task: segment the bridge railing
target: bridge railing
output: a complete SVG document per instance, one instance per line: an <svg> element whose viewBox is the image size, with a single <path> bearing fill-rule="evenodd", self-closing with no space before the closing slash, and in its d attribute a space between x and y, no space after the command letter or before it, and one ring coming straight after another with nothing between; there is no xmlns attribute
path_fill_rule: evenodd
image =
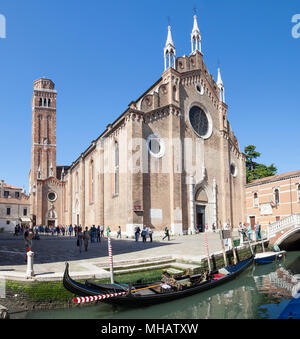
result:
<svg viewBox="0 0 300 339"><path fill-rule="evenodd" d="M300 227L300 214L294 214L274 223L270 225L269 224L268 232L269 238L273 236L278 232L282 231L292 226L296 226L299 225Z"/></svg>

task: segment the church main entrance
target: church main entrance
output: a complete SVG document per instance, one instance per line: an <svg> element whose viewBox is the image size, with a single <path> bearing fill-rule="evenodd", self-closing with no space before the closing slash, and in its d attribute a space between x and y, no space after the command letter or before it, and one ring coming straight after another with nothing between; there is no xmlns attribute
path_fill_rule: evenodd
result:
<svg viewBox="0 0 300 339"><path fill-rule="evenodd" d="M205 206L197 205L196 208L196 226L200 233L205 231L205 211L206 207Z"/></svg>
<svg viewBox="0 0 300 339"><path fill-rule="evenodd" d="M55 227L55 220L48 220L48 227Z"/></svg>

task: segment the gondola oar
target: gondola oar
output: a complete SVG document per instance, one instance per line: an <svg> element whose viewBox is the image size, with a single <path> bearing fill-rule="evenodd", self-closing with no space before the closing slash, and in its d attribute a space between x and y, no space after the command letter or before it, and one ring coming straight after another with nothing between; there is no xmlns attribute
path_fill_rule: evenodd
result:
<svg viewBox="0 0 300 339"><path fill-rule="evenodd" d="M132 292L127 291L125 292L115 293L103 295L96 296L82 297L78 297L73 299L73 302L77 304L79 304L93 302L101 300L109 299L115 297L123 296L133 293L157 287L159 287L161 284L157 285L151 286L148 287L135 290L131 291Z"/></svg>

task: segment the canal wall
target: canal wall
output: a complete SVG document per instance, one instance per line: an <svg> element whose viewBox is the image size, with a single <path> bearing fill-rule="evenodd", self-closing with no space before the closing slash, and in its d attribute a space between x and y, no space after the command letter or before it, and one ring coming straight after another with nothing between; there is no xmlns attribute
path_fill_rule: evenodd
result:
<svg viewBox="0 0 300 339"><path fill-rule="evenodd" d="M11 314L19 312L23 312L54 309L62 309L91 306L91 304L83 305L77 305L72 302L74 296L66 290L64 288L61 281L51 282L43 282L31 281L25 282L8 280L6 283L6 298L1 300L1 304L8 309ZM171 261L164 268L157 266L149 266L140 264L138 268L134 267L131 273L129 269L119 271L116 275L117 280L122 283L137 282L142 277L144 282L154 281L160 279L162 271L167 267L172 267L184 271L184 274L197 274L208 270L208 262L207 257L202 256L199 260L191 261L187 261L179 257L175 258ZM211 269L216 270L225 266L223 252L215 252L210 257ZM236 251L239 261L245 260L251 256L251 252L249 246L238 246ZM227 263L230 265L234 263L233 250L226 250ZM256 252L259 253L263 251L261 244L257 243L252 245ZM107 279L100 282L109 283Z"/></svg>

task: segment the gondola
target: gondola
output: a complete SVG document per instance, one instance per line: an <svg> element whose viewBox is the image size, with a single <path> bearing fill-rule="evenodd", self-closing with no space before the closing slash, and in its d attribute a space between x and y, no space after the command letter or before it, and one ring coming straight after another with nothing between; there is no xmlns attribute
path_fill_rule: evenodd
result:
<svg viewBox="0 0 300 339"><path fill-rule="evenodd" d="M109 291L109 288L116 292L123 292L127 290L128 294L123 296L119 296L102 300L102 302L115 305L133 307L140 306L144 306L167 302L199 293L213 288L232 280L249 267L253 263L254 255L248 259L240 262L236 265L228 266L223 268L208 275L205 281L200 281L201 275L187 276L183 279L179 280L177 286L175 287L161 281L155 283L130 286L129 289L125 286L108 285L104 285L88 282L86 284L82 284L71 279L69 272L69 266L67 263L63 280L63 284L66 289L73 294L80 297L88 297L99 296ZM134 293L130 292L137 289L144 289Z"/></svg>

